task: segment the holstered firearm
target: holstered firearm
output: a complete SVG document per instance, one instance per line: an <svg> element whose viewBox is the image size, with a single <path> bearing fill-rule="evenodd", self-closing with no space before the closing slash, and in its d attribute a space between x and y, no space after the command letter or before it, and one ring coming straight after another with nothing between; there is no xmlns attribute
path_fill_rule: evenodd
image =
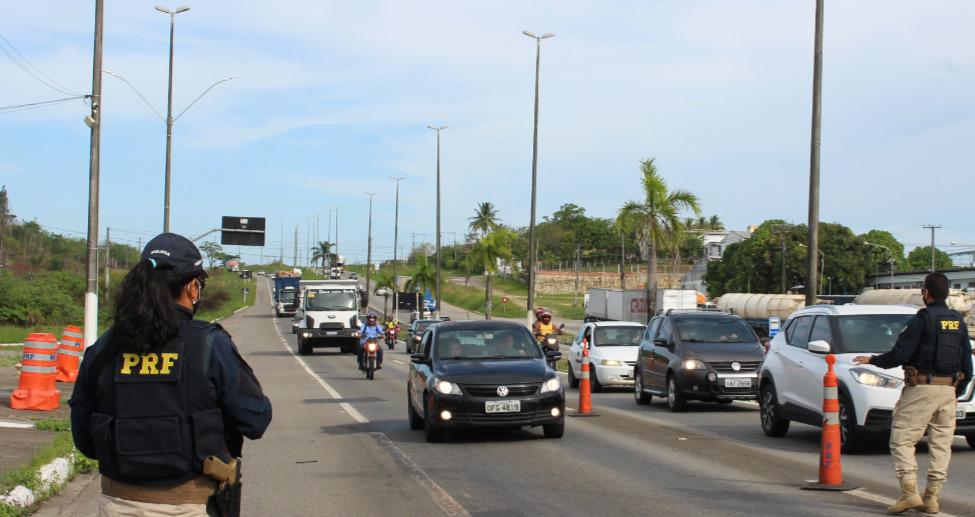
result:
<svg viewBox="0 0 975 517"><path fill-rule="evenodd" d="M919 371L915 368L911 366L903 366L904 374L904 379L905 385L910 386L917 386L919 378Z"/></svg>
<svg viewBox="0 0 975 517"><path fill-rule="evenodd" d="M228 462L223 462L219 457L209 456L203 461L203 474L219 482L216 493L212 496L208 505L208 511L212 509L221 517L240 517L241 495L240 469L241 463L240 458L233 458Z"/></svg>

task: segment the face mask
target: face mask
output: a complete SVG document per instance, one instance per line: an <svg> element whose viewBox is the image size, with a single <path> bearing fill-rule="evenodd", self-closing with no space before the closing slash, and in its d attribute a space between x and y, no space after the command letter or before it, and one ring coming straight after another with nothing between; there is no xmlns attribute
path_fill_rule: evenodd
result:
<svg viewBox="0 0 975 517"><path fill-rule="evenodd" d="M195 316L199 312L200 308L200 303L202 299L203 286L198 281L196 282L198 290L198 296L196 300L192 301L192 312Z"/></svg>

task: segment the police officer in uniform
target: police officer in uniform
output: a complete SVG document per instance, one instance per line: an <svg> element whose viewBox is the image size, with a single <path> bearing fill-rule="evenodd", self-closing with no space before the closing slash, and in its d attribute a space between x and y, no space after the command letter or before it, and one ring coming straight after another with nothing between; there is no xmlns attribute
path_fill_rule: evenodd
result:
<svg viewBox="0 0 975 517"><path fill-rule="evenodd" d="M130 270L118 289L112 326L85 354L70 403L74 445L85 455L98 460L102 487L100 516L194 516L239 514L239 467L243 438L259 439L271 421L271 406L251 368L241 357L229 334L219 326L192 319L201 299L207 276L196 245L180 235L164 233L151 240L143 250L140 262Z"/></svg>
<svg viewBox="0 0 975 517"><path fill-rule="evenodd" d="M870 364L883 368L905 367L905 385L893 413L890 446L902 492L901 498L886 510L892 515L915 509L927 513L939 513L939 496L947 476L955 427L956 399L965 389L972 376L972 351L966 326L960 314L948 308L945 301L949 293L949 281L942 273L931 273L925 277L922 295L925 305L901 332L894 346L889 352L874 356L859 356L853 359L856 364ZM915 457L915 446L927 430L930 461L927 484L923 498L917 492L917 465Z"/></svg>

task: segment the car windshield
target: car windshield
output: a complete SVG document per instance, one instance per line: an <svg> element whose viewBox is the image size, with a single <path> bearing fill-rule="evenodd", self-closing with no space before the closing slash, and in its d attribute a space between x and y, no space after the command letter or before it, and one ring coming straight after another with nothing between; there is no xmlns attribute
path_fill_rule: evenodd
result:
<svg viewBox="0 0 975 517"><path fill-rule="evenodd" d="M833 337L835 342L831 344L835 353L883 353L892 349L898 336L912 317L912 314L878 314L874 315L839 316L835 318L837 336Z"/></svg>
<svg viewBox="0 0 975 517"><path fill-rule="evenodd" d="M478 360L493 359L510 359L541 358L542 354L538 345L526 329L513 328L505 329L444 330L438 332L435 344L435 356L440 359Z"/></svg>
<svg viewBox="0 0 975 517"><path fill-rule="evenodd" d="M616 327L600 326L595 328L595 333L594 346L600 347L605 346L639 346L645 329L643 326L620 326Z"/></svg>
<svg viewBox="0 0 975 517"><path fill-rule="evenodd" d="M755 335L743 320L736 318L729 318L710 317L706 318L682 318L676 319L677 333L680 341L694 343L751 343L756 341Z"/></svg>
<svg viewBox="0 0 975 517"><path fill-rule="evenodd" d="M341 311L356 310L357 293L352 290L337 291L333 290L311 290L306 293L306 301L305 308L309 311Z"/></svg>

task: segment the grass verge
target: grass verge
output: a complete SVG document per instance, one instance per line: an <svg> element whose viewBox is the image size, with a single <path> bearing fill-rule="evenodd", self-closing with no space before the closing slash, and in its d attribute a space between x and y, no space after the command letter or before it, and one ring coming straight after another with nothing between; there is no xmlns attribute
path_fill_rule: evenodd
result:
<svg viewBox="0 0 975 517"><path fill-rule="evenodd" d="M209 321L227 317L235 311L253 304L258 292L256 278L244 279L240 278L239 274L220 270L210 271L210 276L203 294L203 308L194 318ZM241 290L245 288L249 289L245 297Z"/></svg>
<svg viewBox="0 0 975 517"><path fill-rule="evenodd" d="M14 325L0 325L0 343L19 343L23 342L27 335L33 332L52 333L59 337L64 327L63 325L41 325L33 327L22 327Z"/></svg>
<svg viewBox="0 0 975 517"><path fill-rule="evenodd" d="M18 485L23 485L32 490L36 496L35 506L28 508L20 508L0 503L0 517L11 517L28 515L37 509L38 504L56 494L63 486L51 486L45 488L39 476L39 468L59 457L68 457L72 463L69 476L69 480L78 474L93 472L97 467L97 463L85 457L75 450L70 432L66 430L58 430L50 444L37 449L35 455L29 464L25 464L13 469L0 473L0 493L7 493ZM61 423L56 424L52 420L51 427L63 427Z"/></svg>

